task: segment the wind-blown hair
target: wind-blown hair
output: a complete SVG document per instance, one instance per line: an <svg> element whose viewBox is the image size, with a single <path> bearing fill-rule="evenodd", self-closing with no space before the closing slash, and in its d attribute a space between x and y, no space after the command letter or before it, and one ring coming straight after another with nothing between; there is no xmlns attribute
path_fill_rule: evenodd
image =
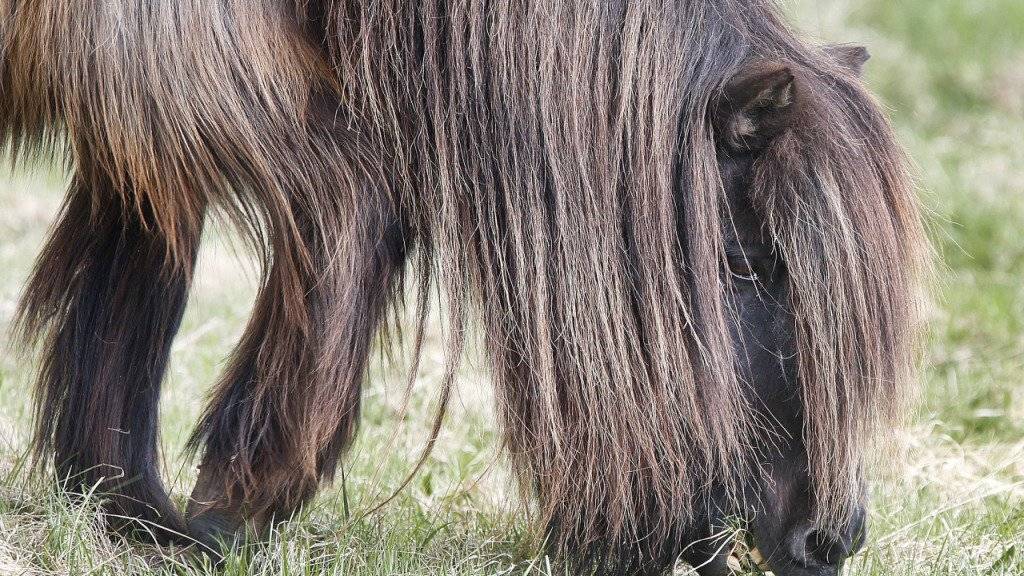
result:
<svg viewBox="0 0 1024 576"><path fill-rule="evenodd" d="M62 1L7 4L0 129L15 147L67 140L76 178L64 219L87 213L91 223L113 208L157 241L152 256L165 276L186 286L206 212L216 209L244 229L265 260L261 302L217 393L216 405L203 419L195 442L208 441L204 466L220 466L258 515L259 503L300 502L334 466L336 455L354 433L369 334L399 299L401 280L353 287L345 281L367 267L382 266L378 230L399 230L401 251L413 251L420 318L435 281L451 303L450 357L457 361L466 322L482 318L507 450L554 549L607 565L628 566L665 552L711 485L724 482L736 499L740 482L759 473L750 456L769 420L746 400L735 367L723 270L723 193L710 112L729 78L752 57L788 62L797 78L797 123L769 145L755 166L754 199L789 268L798 331L806 442L819 517L833 522L848 516L871 433L895 414L911 368L914 295L922 244L915 202L892 131L861 84L827 53L795 39L768 0L511 1L453 0L242 1ZM59 334L72 319L58 306L75 281L43 257L20 309L26 335ZM69 384L44 391L37 448L59 452ZM116 434L97 429L92 439L109 442L111 462L131 461ZM302 481L289 483L259 472L297 461ZM349 304L369 295L375 304L364 311ZM163 505L162 521L177 517Z"/></svg>

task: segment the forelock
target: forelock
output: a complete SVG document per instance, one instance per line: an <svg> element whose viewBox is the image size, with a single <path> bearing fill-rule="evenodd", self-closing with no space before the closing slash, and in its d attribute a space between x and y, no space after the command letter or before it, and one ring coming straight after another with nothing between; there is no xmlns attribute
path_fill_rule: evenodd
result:
<svg viewBox="0 0 1024 576"><path fill-rule="evenodd" d="M923 239L916 202L900 149L885 119L858 81L846 75L805 69L802 90L812 103L804 123L771 145L757 165L753 191L787 263L798 340L800 381L804 411L804 431L819 521L838 525L850 517L864 467L864 453L880 425L891 425L902 411L904 396L912 381L915 327L918 320L918 286L923 269Z"/></svg>

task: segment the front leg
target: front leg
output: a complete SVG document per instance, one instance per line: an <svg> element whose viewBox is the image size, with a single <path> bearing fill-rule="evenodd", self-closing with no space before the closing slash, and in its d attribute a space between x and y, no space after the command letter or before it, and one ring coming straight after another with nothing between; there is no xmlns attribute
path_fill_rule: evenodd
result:
<svg viewBox="0 0 1024 576"><path fill-rule="evenodd" d="M394 203L368 180L338 201L338 190L326 190L324 198L291 205L303 245L277 247L273 263L248 326L194 438L205 445L199 478L188 505L189 533L212 549L239 536L246 526L260 533L272 521L286 519L314 494L322 478L332 476L340 453L350 444L357 426L361 388L372 340L389 304L398 297L407 241Z"/></svg>

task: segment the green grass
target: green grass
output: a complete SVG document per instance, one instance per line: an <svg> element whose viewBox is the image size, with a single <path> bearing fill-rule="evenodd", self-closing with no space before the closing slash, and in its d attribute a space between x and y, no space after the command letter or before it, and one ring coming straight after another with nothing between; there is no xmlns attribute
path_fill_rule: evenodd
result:
<svg viewBox="0 0 1024 576"><path fill-rule="evenodd" d="M1024 4L1018 0L793 0L785 4L801 27L823 40L867 43L875 57L867 66L867 80L890 110L902 138L915 161L939 263L930 310L920 408L896 440L892 455L875 468L870 543L853 561L850 573L858 575L1024 575L1024 258ZM473 361L464 367L454 411L423 473L381 514L361 515L400 483L422 445L442 368L439 343L433 341L418 377L411 410L391 442L400 411L403 373L379 369L373 375L360 439L346 465L345 491L337 486L324 491L302 517L284 525L267 544L252 547L229 559L227 574L548 574L556 572L536 551L507 471L496 450L486 370ZM30 361L0 354L0 574L204 574L175 555L111 540L99 530L93 502L73 503L27 472L25 450L30 429ZM255 271L233 254L216 230L204 249L193 297L175 350L163 407L165 470L177 496L186 493L195 475L181 448L206 394L243 326L254 291ZM0 330L8 325L17 294L59 205L64 176L47 168L0 176Z"/></svg>

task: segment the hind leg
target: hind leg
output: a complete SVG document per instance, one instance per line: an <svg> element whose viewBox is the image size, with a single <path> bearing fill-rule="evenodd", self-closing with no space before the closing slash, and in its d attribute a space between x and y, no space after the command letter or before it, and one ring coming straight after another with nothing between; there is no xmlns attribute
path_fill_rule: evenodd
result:
<svg viewBox="0 0 1024 576"><path fill-rule="evenodd" d="M160 389L171 346L185 307L192 266L203 226L201 213L179 227L176 241L144 222L154 207L130 203L103 178L77 176L59 221L41 254L20 303L19 319L27 340L42 340L42 358L37 387L35 448L39 454L50 456L60 480L68 479L73 489L92 490L104 497L111 518L136 518L130 525L134 532L153 534L160 541L172 540L183 531L183 524L165 492L158 473L158 405Z"/></svg>
<svg viewBox="0 0 1024 576"><path fill-rule="evenodd" d="M396 296L407 242L394 204L364 176L349 174L348 183L359 183L347 191L327 190L329 196L291 203L302 246L276 246L274 262L245 333L195 437L206 444L199 477L188 507L190 534L211 546L237 535L247 524L258 531L274 518L285 519L315 492L321 479L332 474L339 454L351 441L357 425L361 385L372 339L390 301Z"/></svg>

